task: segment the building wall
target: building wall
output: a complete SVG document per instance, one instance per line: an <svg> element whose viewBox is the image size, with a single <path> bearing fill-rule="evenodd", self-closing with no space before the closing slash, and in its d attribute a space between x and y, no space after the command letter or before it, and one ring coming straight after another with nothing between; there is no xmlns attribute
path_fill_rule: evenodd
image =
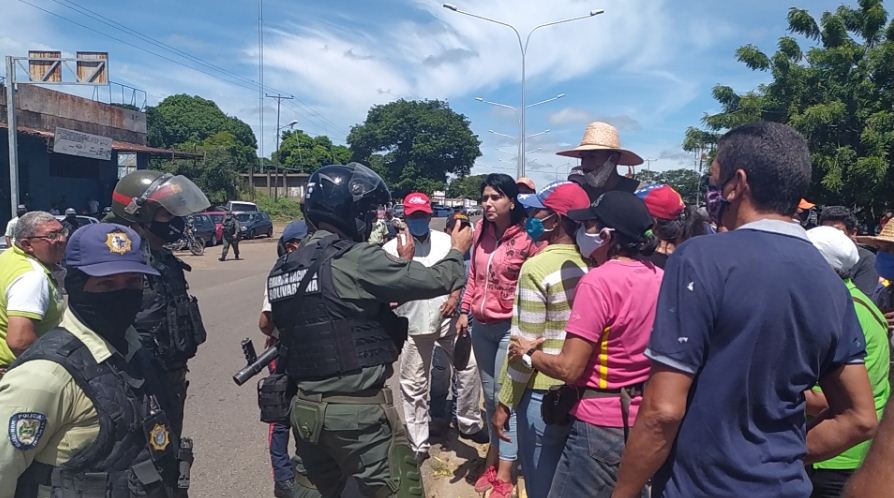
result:
<svg viewBox="0 0 894 498"><path fill-rule="evenodd" d="M111 138L117 140L146 146L147 125L145 113L97 102L77 96L32 85L19 85L16 95L17 123L19 127L26 127L54 132L56 127L61 127ZM6 122L6 87L0 87L0 122Z"/></svg>

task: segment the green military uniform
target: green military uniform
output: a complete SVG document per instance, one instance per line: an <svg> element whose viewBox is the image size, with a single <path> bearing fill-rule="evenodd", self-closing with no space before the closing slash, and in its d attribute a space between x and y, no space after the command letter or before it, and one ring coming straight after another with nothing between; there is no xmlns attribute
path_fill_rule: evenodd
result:
<svg viewBox="0 0 894 498"><path fill-rule="evenodd" d="M402 424L393 405L390 391L384 383L393 373L392 364L381 364L322 379L300 380L297 384L298 392L293 402L291 420L296 437L300 442L297 447L310 481L327 497L340 497L348 475L357 478L363 495L376 497L393 496L423 496L421 479ZM415 262L401 260L388 255L379 247L364 243L358 243L331 261L332 284L339 299L360 314L373 314L383 303L402 302L450 293L465 284L463 255L452 249L445 259L429 268ZM319 229L302 246L306 247L335 234ZM316 422L314 413L322 413L322 425L317 434L313 434Z"/></svg>

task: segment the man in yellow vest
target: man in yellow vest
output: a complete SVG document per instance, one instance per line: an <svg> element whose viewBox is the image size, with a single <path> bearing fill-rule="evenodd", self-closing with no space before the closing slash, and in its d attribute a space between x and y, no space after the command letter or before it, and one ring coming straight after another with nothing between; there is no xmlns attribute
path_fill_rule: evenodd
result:
<svg viewBox="0 0 894 498"><path fill-rule="evenodd" d="M15 244L0 255L0 377L4 373L9 364L22 353L41 335L59 324L66 306L52 273L64 256L67 234L60 222L47 212L34 211L25 214L17 221L14 234Z"/></svg>

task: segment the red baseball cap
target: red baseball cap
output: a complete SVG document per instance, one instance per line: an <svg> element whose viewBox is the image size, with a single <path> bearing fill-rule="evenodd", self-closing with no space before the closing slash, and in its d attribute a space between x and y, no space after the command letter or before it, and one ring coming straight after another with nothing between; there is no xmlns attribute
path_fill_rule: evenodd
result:
<svg viewBox="0 0 894 498"><path fill-rule="evenodd" d="M569 211L587 208L590 203L588 195L578 184L568 181L558 181L550 184L543 188L540 192L533 194L518 194L518 201L527 208L548 208L566 217Z"/></svg>
<svg viewBox="0 0 894 498"><path fill-rule="evenodd" d="M408 216L416 212L423 212L427 214L432 214L432 210L429 197L425 194L420 192L415 192L407 195L404 199L404 215Z"/></svg>
<svg viewBox="0 0 894 498"><path fill-rule="evenodd" d="M668 220L676 220L685 209L685 205L679 193L670 186L665 184L652 184L635 191L635 195L641 199L646 205L650 214L656 218Z"/></svg>

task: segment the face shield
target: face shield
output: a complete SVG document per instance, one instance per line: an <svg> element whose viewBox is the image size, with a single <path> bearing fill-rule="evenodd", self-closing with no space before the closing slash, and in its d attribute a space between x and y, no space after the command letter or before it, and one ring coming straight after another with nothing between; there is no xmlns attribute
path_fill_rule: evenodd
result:
<svg viewBox="0 0 894 498"><path fill-rule="evenodd" d="M209 207L210 203L204 193L189 179L181 175L174 176L166 173L154 181L141 197L137 204L143 204L148 201L153 202L162 207L176 217L184 216L201 211Z"/></svg>

